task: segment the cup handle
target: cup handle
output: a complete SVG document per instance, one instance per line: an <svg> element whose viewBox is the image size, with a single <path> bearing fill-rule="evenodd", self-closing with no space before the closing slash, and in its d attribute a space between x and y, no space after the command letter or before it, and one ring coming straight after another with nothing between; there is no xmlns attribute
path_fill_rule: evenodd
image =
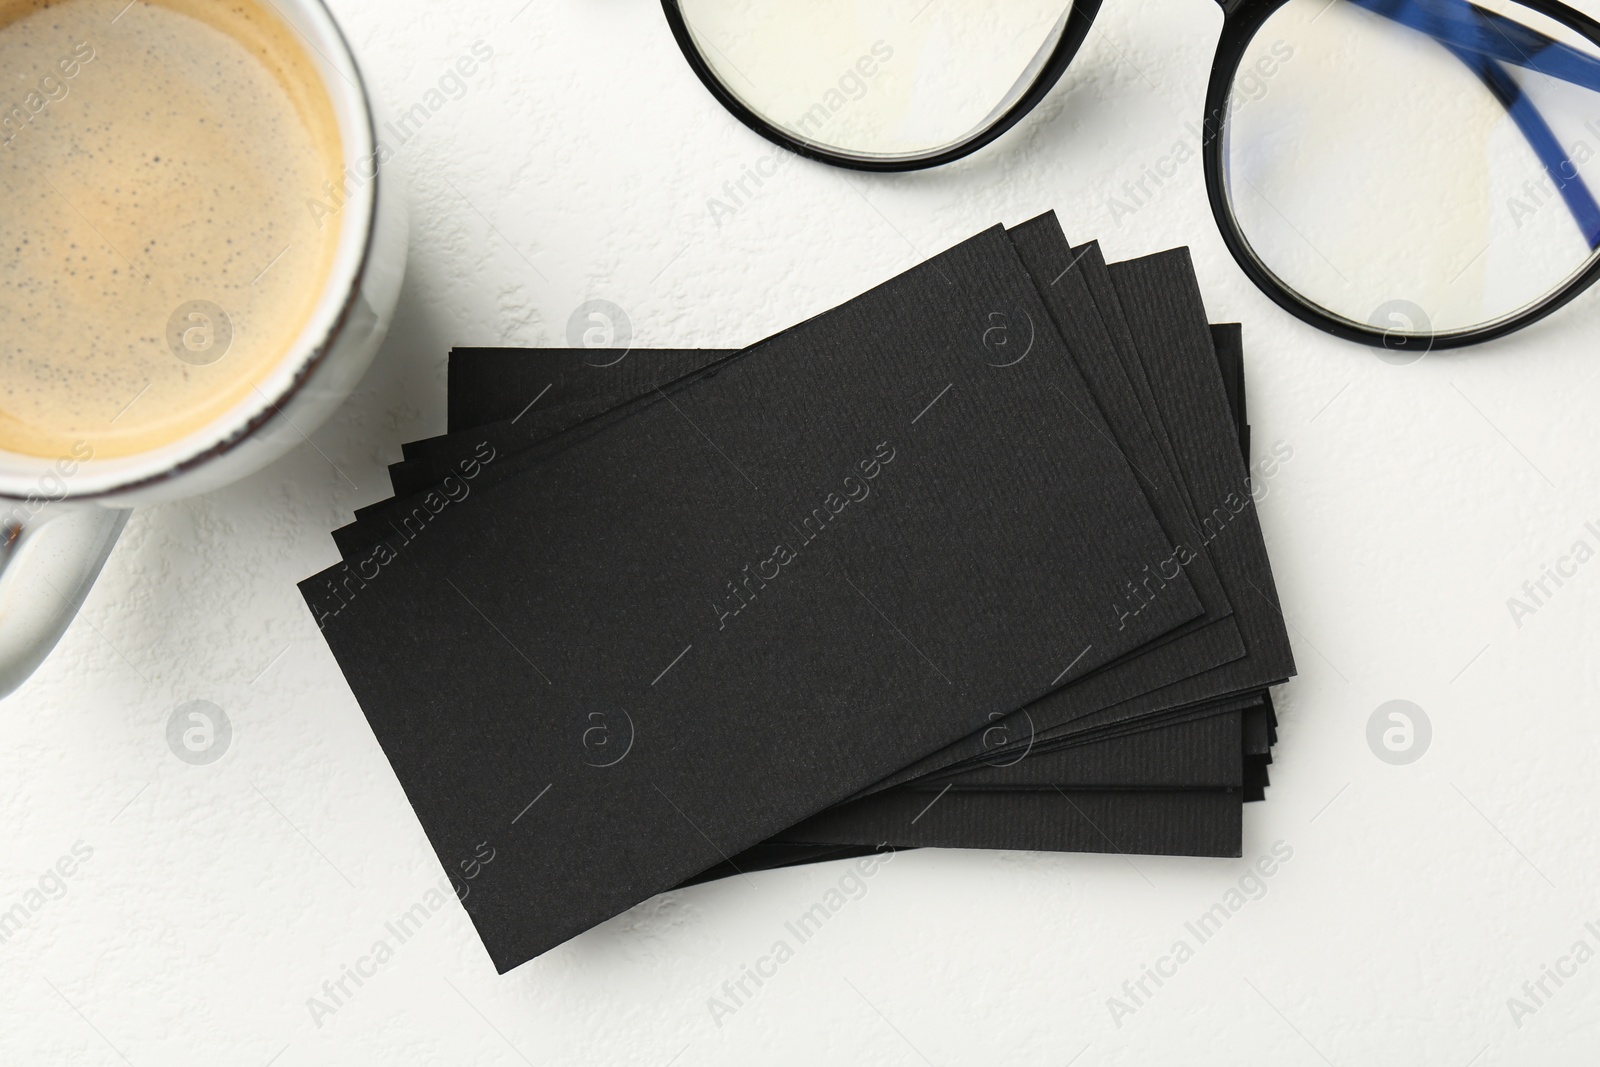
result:
<svg viewBox="0 0 1600 1067"><path fill-rule="evenodd" d="M10 694L25 682L54 648L81 606L122 531L130 511L91 506L52 509L21 524L0 528L0 699Z"/></svg>

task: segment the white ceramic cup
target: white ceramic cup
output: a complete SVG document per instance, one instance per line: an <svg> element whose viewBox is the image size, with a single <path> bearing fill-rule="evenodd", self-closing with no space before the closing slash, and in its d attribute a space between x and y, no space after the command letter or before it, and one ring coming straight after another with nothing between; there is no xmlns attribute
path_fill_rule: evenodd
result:
<svg viewBox="0 0 1600 1067"><path fill-rule="evenodd" d="M240 480L299 445L342 403L366 371L393 317L404 272L408 234L403 176L392 160L378 164L376 109L349 44L322 0L275 0L265 8L290 24L304 42L331 101L340 128L349 194L340 213L341 232L334 262L312 317L268 378L244 400L207 426L154 450L111 460L68 456L53 460L0 451L0 698L17 689L46 658L80 608L134 506L197 495Z"/></svg>

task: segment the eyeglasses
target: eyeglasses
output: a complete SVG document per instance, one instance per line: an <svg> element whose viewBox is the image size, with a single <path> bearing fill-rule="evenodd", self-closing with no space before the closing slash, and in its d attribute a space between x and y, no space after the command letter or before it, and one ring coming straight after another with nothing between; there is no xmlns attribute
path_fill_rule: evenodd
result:
<svg viewBox="0 0 1600 1067"><path fill-rule="evenodd" d="M1344 339L1411 353L1483 342L1526 326L1566 303L1600 277L1600 208L1590 187L1600 168L1600 23L1554 0L1222 0L1226 19L1213 64L1203 120L1174 152L1202 156L1209 198L1224 241L1247 276L1292 315ZM749 128L801 156L863 171L903 171L937 166L962 158L1002 136L1047 95L1084 41L1101 0L662 0L670 27L693 68L711 93ZM1170 177L1182 160L1161 157Z"/></svg>

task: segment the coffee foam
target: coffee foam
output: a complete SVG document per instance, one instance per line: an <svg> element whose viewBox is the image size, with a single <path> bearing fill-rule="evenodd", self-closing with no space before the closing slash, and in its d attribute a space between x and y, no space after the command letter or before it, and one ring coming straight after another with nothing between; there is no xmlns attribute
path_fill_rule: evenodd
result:
<svg viewBox="0 0 1600 1067"><path fill-rule="evenodd" d="M312 313L330 272L342 219L314 215L309 203L327 200L324 182L340 183L343 164L337 120L317 69L287 26L253 0L56 0L0 0L0 69L17 73L0 95L0 189L7 204L0 231L0 450L47 457L75 454L86 443L98 459L131 455L170 443L214 421L250 395L289 353Z"/></svg>

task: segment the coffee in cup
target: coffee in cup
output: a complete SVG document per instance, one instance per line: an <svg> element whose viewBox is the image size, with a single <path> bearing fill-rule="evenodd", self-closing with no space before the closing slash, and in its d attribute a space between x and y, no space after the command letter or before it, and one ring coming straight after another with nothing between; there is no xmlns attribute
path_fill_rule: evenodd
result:
<svg viewBox="0 0 1600 1067"><path fill-rule="evenodd" d="M338 202L344 164L337 118L317 68L291 28L254 0L0 0L0 69L11 74L0 93L0 318L0 451L45 457L90 453L97 458L127 457L180 440L253 398L258 385L293 351L327 283L343 219L326 205Z"/></svg>

